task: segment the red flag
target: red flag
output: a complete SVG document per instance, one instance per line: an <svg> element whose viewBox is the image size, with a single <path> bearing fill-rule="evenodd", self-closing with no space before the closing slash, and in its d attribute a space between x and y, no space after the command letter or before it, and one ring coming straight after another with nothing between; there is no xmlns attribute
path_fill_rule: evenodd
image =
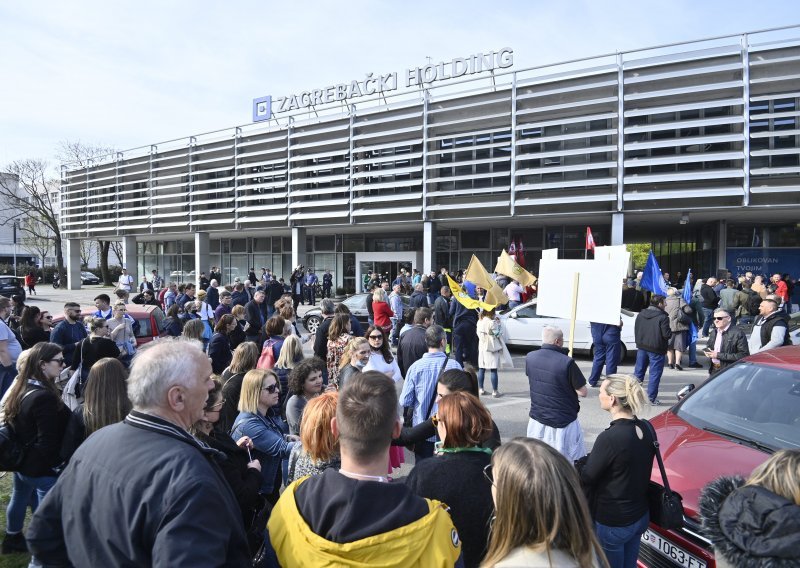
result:
<svg viewBox="0 0 800 568"><path fill-rule="evenodd" d="M516 260L519 265L524 268L526 267L525 260L525 252L523 242L521 238L518 242L517 253L517 258Z"/></svg>
<svg viewBox="0 0 800 568"><path fill-rule="evenodd" d="M590 227L587 227L586 232L586 245L585 247L587 251L590 250L594 251L595 247L595 244L593 236Z"/></svg>
<svg viewBox="0 0 800 568"><path fill-rule="evenodd" d="M514 240L512 239L509 244L508 253L516 262L516 245Z"/></svg>

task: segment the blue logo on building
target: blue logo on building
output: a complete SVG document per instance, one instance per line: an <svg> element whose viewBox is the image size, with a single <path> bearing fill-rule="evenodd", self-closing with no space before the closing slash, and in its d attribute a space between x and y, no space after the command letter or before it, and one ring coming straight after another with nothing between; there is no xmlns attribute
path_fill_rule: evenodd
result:
<svg viewBox="0 0 800 568"><path fill-rule="evenodd" d="M253 108L252 112L253 122L265 121L270 119L272 114L271 109L271 96L265 96L253 100Z"/></svg>

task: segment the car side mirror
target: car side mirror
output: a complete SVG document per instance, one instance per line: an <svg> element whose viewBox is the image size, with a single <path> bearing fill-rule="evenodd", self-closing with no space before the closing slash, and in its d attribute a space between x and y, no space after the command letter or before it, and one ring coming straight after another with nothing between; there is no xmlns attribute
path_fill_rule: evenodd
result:
<svg viewBox="0 0 800 568"><path fill-rule="evenodd" d="M679 401L683 400L685 398L696 388L694 384L689 384L681 388L676 395Z"/></svg>

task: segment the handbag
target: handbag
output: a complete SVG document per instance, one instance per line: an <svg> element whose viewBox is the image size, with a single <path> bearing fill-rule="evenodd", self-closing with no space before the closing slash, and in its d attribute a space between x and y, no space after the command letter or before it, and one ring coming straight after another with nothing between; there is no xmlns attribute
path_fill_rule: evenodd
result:
<svg viewBox="0 0 800 568"><path fill-rule="evenodd" d="M14 429L10 423L7 422L0 427L0 471L18 471L23 462L28 448L34 443L35 439L27 444L21 444L18 439ZM29 395L39 389L33 389L27 391L23 396L19 404Z"/></svg>
<svg viewBox="0 0 800 568"><path fill-rule="evenodd" d="M649 513L650 521L665 529L672 530L683 527L683 514L682 495L670 489L655 430L648 420L637 421L647 429L652 437L655 454L663 481L663 485L650 481L648 489Z"/></svg>

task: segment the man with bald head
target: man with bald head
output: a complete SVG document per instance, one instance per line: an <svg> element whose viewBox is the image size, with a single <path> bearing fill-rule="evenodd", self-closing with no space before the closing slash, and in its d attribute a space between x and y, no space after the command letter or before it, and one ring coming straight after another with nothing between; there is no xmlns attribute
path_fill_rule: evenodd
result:
<svg viewBox="0 0 800 568"><path fill-rule="evenodd" d="M251 563L241 514L234 495L213 458L216 452L189 435L188 429L203 417L208 391L212 388L211 365L199 342L166 339L141 349L134 359L128 381L128 394L134 409L122 422L100 429L78 448L56 484L39 506L28 529L27 539L30 550L43 565L76 566L245 566Z"/></svg>

